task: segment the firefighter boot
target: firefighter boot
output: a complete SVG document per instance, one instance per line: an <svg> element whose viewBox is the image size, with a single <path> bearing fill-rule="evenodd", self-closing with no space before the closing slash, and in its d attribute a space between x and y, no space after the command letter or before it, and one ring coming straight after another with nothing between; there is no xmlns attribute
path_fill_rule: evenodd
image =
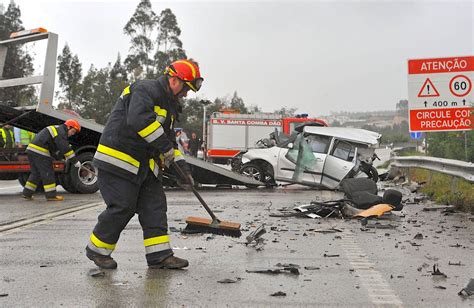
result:
<svg viewBox="0 0 474 308"><path fill-rule="evenodd" d="M47 200L48 201L63 201L64 199L64 197L62 196L56 196L52 197L48 197Z"/></svg>
<svg viewBox="0 0 474 308"><path fill-rule="evenodd" d="M190 264L187 260L176 257L172 255L162 261L158 263L153 264L149 263L148 266L153 269L180 269L188 266Z"/></svg>
<svg viewBox="0 0 474 308"><path fill-rule="evenodd" d="M33 196L29 196L24 194L21 196L26 200L30 201L34 199Z"/></svg>
<svg viewBox="0 0 474 308"><path fill-rule="evenodd" d="M99 267L105 269L116 269L117 267L117 263L112 257L108 256L101 255L93 251L88 247L86 247L86 256L91 260Z"/></svg>

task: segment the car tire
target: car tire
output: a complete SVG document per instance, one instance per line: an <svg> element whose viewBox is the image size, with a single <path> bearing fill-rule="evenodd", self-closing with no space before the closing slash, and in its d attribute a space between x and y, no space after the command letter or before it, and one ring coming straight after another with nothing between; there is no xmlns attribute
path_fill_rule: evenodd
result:
<svg viewBox="0 0 474 308"><path fill-rule="evenodd" d="M72 193L78 193L78 192L75 188L72 183L72 181L69 175L65 173L59 175L59 182L60 184L67 192Z"/></svg>
<svg viewBox="0 0 474 308"><path fill-rule="evenodd" d="M377 169L372 165L371 165L364 163L362 164L361 165L361 171L366 174L368 178L372 180L376 183L377 182L379 177Z"/></svg>
<svg viewBox="0 0 474 308"><path fill-rule="evenodd" d="M83 152L77 156L78 159L84 167L93 172L93 174L88 172L82 168L77 168L71 165L67 174L64 174L65 182L70 181L74 189L78 192L84 194L88 194L95 193L99 189L97 181L97 175L98 171L92 163L94 153L90 152Z"/></svg>
<svg viewBox="0 0 474 308"><path fill-rule="evenodd" d="M260 182L265 183L266 186L273 186L274 184L274 180L273 175L266 171L265 168L258 164L256 164L251 162L243 165L240 171L241 174L245 176L250 177ZM256 188L259 186L257 185L247 184L246 186L249 188Z"/></svg>

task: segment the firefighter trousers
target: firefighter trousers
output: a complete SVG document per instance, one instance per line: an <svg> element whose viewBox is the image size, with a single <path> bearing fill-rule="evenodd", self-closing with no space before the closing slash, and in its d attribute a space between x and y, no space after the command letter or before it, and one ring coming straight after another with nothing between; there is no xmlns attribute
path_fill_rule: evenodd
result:
<svg viewBox="0 0 474 308"><path fill-rule="evenodd" d="M167 218L167 205L166 198L161 181L157 179L150 170L142 184L136 184L124 178L99 168L98 177L98 185L103 198L107 206L105 210L98 216L98 222L92 232L88 245L89 248L97 253L108 256L115 250L116 243L118 242L120 234L133 216L137 213L139 221L142 227L146 257L148 264L155 264L174 254L173 253L169 242Z"/></svg>
<svg viewBox="0 0 474 308"><path fill-rule="evenodd" d="M45 193L46 198L53 198L57 195L56 188L55 175L52 163L53 163L53 159L49 157L27 152L27 154L30 166L30 174L26 183L23 191L23 195L29 197L33 196L38 186L42 183Z"/></svg>

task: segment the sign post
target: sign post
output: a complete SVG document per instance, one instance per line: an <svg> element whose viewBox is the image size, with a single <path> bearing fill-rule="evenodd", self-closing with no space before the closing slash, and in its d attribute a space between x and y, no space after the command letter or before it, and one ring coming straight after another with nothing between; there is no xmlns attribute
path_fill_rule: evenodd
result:
<svg viewBox="0 0 474 308"><path fill-rule="evenodd" d="M472 130L474 127L474 116L473 112L474 102L474 56L468 56L466 57L436 58L430 59L416 59L408 61L408 85L409 107L409 126L410 132L455 131L461 131Z"/></svg>

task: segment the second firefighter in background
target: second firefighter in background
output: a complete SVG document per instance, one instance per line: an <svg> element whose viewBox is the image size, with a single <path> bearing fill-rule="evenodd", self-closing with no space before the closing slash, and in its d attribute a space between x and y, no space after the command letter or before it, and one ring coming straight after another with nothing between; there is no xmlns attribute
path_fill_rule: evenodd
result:
<svg viewBox="0 0 474 308"><path fill-rule="evenodd" d="M148 266L154 268L182 268L187 266L189 261L173 256L168 234L166 197L162 185L162 176L159 164L170 165L173 160L190 175L190 169L177 145L173 128L181 110L179 99L186 97L188 90L196 92L201 88L202 80L198 65L190 60L180 60L174 62L167 67L164 75L155 80L140 80L127 87L117 101L105 126L93 161L98 169L98 185L107 207L99 216L86 248L86 256L100 267L112 269L118 267L111 255L115 249L121 233L133 216L137 213L143 232L143 240Z"/></svg>
<svg viewBox="0 0 474 308"><path fill-rule="evenodd" d="M75 120L69 119L63 125L49 126L40 131L29 144L26 149L31 170L23 191L23 198L31 200L40 182L43 184L46 198L49 201L62 201L63 197L57 195L55 177L55 173L53 167L53 158L59 159L64 157L67 163L71 163L74 167L79 168L81 165L77 159L73 150L68 142L68 138L79 132L81 128L80 124Z"/></svg>

